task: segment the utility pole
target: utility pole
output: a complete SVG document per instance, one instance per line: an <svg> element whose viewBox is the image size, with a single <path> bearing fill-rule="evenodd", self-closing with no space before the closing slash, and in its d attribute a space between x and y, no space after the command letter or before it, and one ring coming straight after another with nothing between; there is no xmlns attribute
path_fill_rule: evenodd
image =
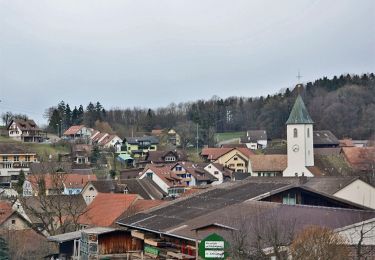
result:
<svg viewBox="0 0 375 260"><path fill-rule="evenodd" d="M198 152L199 148L199 125L197 122L197 130L196 135L197 133L196 138L196 150L198 156L199 154L199 150Z"/></svg>

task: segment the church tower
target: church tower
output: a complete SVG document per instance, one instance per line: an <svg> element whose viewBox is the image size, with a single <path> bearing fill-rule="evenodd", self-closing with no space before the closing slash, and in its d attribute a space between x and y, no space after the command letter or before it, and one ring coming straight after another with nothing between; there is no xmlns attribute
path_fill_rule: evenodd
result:
<svg viewBox="0 0 375 260"><path fill-rule="evenodd" d="M286 123L287 127L287 162L288 164L286 169L283 173L283 176L304 176L313 177L313 175L308 168L309 167L314 166L313 135L313 122L300 95L298 95L289 117Z"/></svg>

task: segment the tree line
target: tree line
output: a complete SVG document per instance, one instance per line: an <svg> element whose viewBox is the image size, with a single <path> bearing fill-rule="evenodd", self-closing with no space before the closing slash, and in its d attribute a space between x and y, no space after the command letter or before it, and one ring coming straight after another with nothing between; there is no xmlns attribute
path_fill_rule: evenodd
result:
<svg viewBox="0 0 375 260"><path fill-rule="evenodd" d="M257 129L266 129L270 138L285 138L286 134L285 122L286 122L297 95L301 94L315 124L314 129L331 131L339 138L349 137L357 139L367 139L374 135L375 117L375 77L374 73L359 75L347 75L336 76L331 79L324 77L292 89L288 88L276 94L263 97L229 97L224 99L215 96L208 100L201 100L176 104L172 103L168 106L155 109L148 108L112 108L106 111L99 102L94 103L90 102L84 110L83 105L76 106L71 110L70 105L62 101L56 106L46 110L46 117L49 122L48 130L56 132L59 124L65 129L74 124L84 124L93 128L97 122L107 122L114 131L122 137L138 134L147 133L156 128L176 128L182 131L190 130L191 139L195 136L197 124L201 143L212 145L214 141L212 136L217 132L242 131Z"/></svg>

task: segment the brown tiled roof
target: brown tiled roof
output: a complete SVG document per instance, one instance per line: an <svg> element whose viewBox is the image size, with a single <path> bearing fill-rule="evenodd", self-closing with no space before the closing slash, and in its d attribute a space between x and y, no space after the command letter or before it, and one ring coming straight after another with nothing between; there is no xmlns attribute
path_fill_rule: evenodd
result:
<svg viewBox="0 0 375 260"><path fill-rule="evenodd" d="M224 148L247 148L246 144L222 144L221 147Z"/></svg>
<svg viewBox="0 0 375 260"><path fill-rule="evenodd" d="M353 147L354 145L352 139L341 139L343 140L339 140L340 146L343 147Z"/></svg>
<svg viewBox="0 0 375 260"><path fill-rule="evenodd" d="M216 160L218 159L225 154L228 153L233 150L237 150L247 157L249 157L254 154L251 150L247 148L240 147L238 148L203 148L201 154L201 156L207 157L207 159L212 160Z"/></svg>
<svg viewBox="0 0 375 260"><path fill-rule="evenodd" d="M269 171L273 172L278 171L283 171L286 169L287 165L287 156L285 155L252 155L251 157L250 155L250 159L252 170L252 171L257 172L264 172Z"/></svg>
<svg viewBox="0 0 375 260"><path fill-rule="evenodd" d="M174 185L174 180L178 181L178 180L175 175L171 175L171 168L174 166L170 164L164 165L159 165L147 164L143 172L144 173L149 170L150 170L153 172L167 184L167 185L172 186Z"/></svg>
<svg viewBox="0 0 375 260"><path fill-rule="evenodd" d="M106 135L108 134L106 133L100 133L96 135L92 140L92 142L97 142Z"/></svg>
<svg viewBox="0 0 375 260"><path fill-rule="evenodd" d="M96 175L87 175L67 173L63 173L59 174L47 174L29 175L27 176L27 180L31 183L34 189L38 189L38 181L40 180L44 180L46 189L56 189L62 186L64 183L66 188L82 188L86 185L88 181L92 180L93 181L97 180Z"/></svg>
<svg viewBox="0 0 375 260"><path fill-rule="evenodd" d="M346 159L353 168L360 170L372 170L371 166L375 164L375 147L343 147L342 149L344 155Z"/></svg>
<svg viewBox="0 0 375 260"><path fill-rule="evenodd" d="M6 221L13 213L14 212L10 203L6 201L0 201L0 225L2 225L4 221Z"/></svg>
<svg viewBox="0 0 375 260"><path fill-rule="evenodd" d="M178 151L169 150L167 151L149 151L147 155L146 156L145 160L148 161L155 163L161 163L165 161L164 157L165 158L168 154L172 154L177 157L177 161L182 161L186 160L186 155L183 151L177 150Z"/></svg>
<svg viewBox="0 0 375 260"><path fill-rule="evenodd" d="M118 136L116 135L109 135L105 137L99 144L100 145L105 145L110 142L116 137Z"/></svg>
<svg viewBox="0 0 375 260"><path fill-rule="evenodd" d="M13 155L22 154L36 154L35 152L30 149L30 148L19 144L13 143L0 143L0 154L15 154Z"/></svg>
<svg viewBox="0 0 375 260"><path fill-rule="evenodd" d="M13 122L15 122L18 128L22 131L28 130L39 131L41 130L33 120L13 119L8 126L8 130L10 126Z"/></svg>
<svg viewBox="0 0 375 260"><path fill-rule="evenodd" d="M341 147L337 147L333 148L314 148L314 155L324 155L324 156L339 155L341 152Z"/></svg>
<svg viewBox="0 0 375 260"><path fill-rule="evenodd" d="M251 150L247 148L243 148L242 147L238 148L235 148L242 153L247 157L249 158L251 155L254 155L254 152Z"/></svg>
<svg viewBox="0 0 375 260"><path fill-rule="evenodd" d="M161 129L154 129L151 131L151 135L158 136L162 134L163 132L163 130Z"/></svg>
<svg viewBox="0 0 375 260"><path fill-rule="evenodd" d="M314 176L315 177L324 176L324 174L320 168L316 166L306 166L306 167Z"/></svg>
<svg viewBox="0 0 375 260"><path fill-rule="evenodd" d="M79 131L85 126L83 125L75 125L73 126L72 126L64 132L64 135L73 135L77 133Z"/></svg>
<svg viewBox="0 0 375 260"><path fill-rule="evenodd" d="M126 211L132 208L134 204L138 197L138 195L132 194L126 194L104 193L98 193L94 200L88 206L86 210L85 214L83 214L79 220L79 223L87 225L106 227L113 225L117 218L118 218Z"/></svg>
<svg viewBox="0 0 375 260"><path fill-rule="evenodd" d="M234 149L232 148L203 148L201 154L201 155L206 157L210 160L216 160L222 156L223 155L227 153L232 150Z"/></svg>

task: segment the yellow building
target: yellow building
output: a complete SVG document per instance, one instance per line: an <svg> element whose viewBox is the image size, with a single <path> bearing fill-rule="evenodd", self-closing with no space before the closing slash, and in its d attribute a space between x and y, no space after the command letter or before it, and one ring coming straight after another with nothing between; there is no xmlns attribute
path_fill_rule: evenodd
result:
<svg viewBox="0 0 375 260"><path fill-rule="evenodd" d="M11 182L17 182L18 176L21 170L27 174L30 170L30 163L34 162L38 162L36 153L29 151L24 147L16 144L10 143L8 144L3 142L0 146L0 185L5 186L11 186Z"/></svg>

